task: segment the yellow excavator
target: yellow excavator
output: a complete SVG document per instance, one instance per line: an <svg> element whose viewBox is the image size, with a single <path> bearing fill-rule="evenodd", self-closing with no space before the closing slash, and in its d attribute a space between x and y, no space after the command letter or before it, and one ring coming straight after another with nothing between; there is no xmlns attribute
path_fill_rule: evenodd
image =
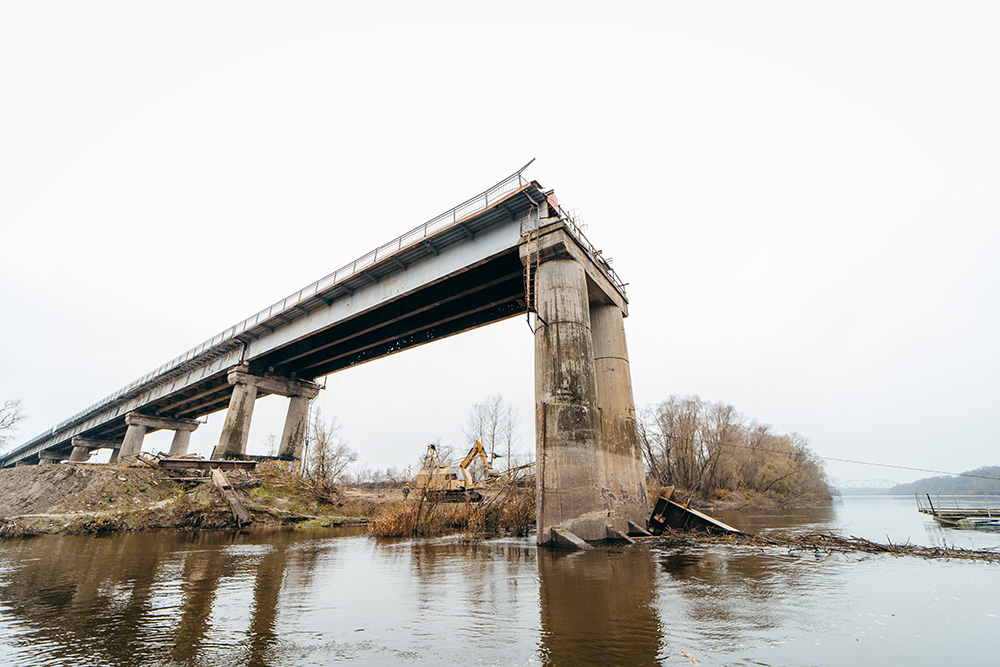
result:
<svg viewBox="0 0 1000 667"><path fill-rule="evenodd" d="M486 486L475 484L469 467L478 455L482 462L487 483L501 474L492 467L492 459L499 458L497 453L489 457L480 441L476 442L461 462L454 461L441 463L435 444L429 444L423 466L416 475L416 484L427 497L448 502L459 502L463 501L478 502L483 498L482 492Z"/></svg>

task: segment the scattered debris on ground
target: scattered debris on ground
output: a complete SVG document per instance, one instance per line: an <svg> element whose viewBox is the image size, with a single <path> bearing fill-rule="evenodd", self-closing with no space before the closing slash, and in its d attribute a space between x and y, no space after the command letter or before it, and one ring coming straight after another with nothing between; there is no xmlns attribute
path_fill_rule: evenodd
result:
<svg viewBox="0 0 1000 667"><path fill-rule="evenodd" d="M317 527L366 523L389 498L330 487L322 488L277 466L262 464L253 472L238 469L227 471L219 489L213 482L211 471L188 471L178 480L162 470L156 470L141 463L132 466L80 463L15 467L0 470L0 537L27 537L47 533L93 534L168 529L230 529L243 525Z"/></svg>
<svg viewBox="0 0 1000 667"><path fill-rule="evenodd" d="M1000 550L990 549L977 550L952 547L927 547L906 543L896 544L890 543L884 544L853 536L846 537L825 533L799 533L771 532L755 535L743 533L711 534L700 532L680 532L667 529L661 536L639 539L648 544L659 544L667 546L701 546L710 545L785 548L791 552L838 553L861 553L885 555L918 557L928 559L946 559L1000 562Z"/></svg>

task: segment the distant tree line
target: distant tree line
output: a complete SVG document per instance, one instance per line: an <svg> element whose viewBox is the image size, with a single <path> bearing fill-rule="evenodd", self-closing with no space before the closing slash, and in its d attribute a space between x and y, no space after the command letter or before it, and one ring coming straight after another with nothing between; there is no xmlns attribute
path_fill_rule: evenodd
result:
<svg viewBox="0 0 1000 667"><path fill-rule="evenodd" d="M750 420L731 405L722 402L710 403L696 396L675 396L645 409L639 419L640 444L647 470L652 480L661 485L672 485L693 496L708 500L721 498L738 491L748 498L764 495L780 504L830 501L831 494L821 463L810 450L808 439L796 433L783 434L775 433L770 425Z"/></svg>
<svg viewBox="0 0 1000 667"><path fill-rule="evenodd" d="M993 494L1000 494L1000 466L985 466L976 469L964 472L963 475L974 475L978 477L950 476L938 476L920 479L911 483L898 485L891 489L892 494L911 494L915 493L926 494L970 495ZM988 476L995 479L982 479Z"/></svg>

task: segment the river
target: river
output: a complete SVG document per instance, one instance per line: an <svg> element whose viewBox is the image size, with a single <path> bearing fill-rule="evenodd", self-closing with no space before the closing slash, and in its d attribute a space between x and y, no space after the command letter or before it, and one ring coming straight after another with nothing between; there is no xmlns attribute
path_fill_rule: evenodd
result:
<svg viewBox="0 0 1000 667"><path fill-rule="evenodd" d="M935 561L863 554L833 555L760 548L635 546L566 553L537 549L530 538L468 542L458 537L413 541L378 541L355 528L320 532L166 533L93 537L51 536L0 543L0 664L25 666L136 665L322 665L340 662L377 665L584 665L889 665L998 664L993 642L1000 633L1000 566L978 562ZM720 513L719 517L747 530L829 530L874 540L997 549L1000 534L941 528L916 511L913 497L847 497L822 510Z"/></svg>

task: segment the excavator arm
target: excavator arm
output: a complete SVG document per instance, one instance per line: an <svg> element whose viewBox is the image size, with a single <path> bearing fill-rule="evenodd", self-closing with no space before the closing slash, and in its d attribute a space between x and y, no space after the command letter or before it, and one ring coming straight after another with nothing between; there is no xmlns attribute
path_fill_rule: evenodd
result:
<svg viewBox="0 0 1000 667"><path fill-rule="evenodd" d="M459 466L465 470L472 462L478 454L483 464L487 477L494 477L498 475L492 465L492 461L488 458L484 448L481 442L477 440ZM494 453L492 458L497 458L500 456Z"/></svg>

